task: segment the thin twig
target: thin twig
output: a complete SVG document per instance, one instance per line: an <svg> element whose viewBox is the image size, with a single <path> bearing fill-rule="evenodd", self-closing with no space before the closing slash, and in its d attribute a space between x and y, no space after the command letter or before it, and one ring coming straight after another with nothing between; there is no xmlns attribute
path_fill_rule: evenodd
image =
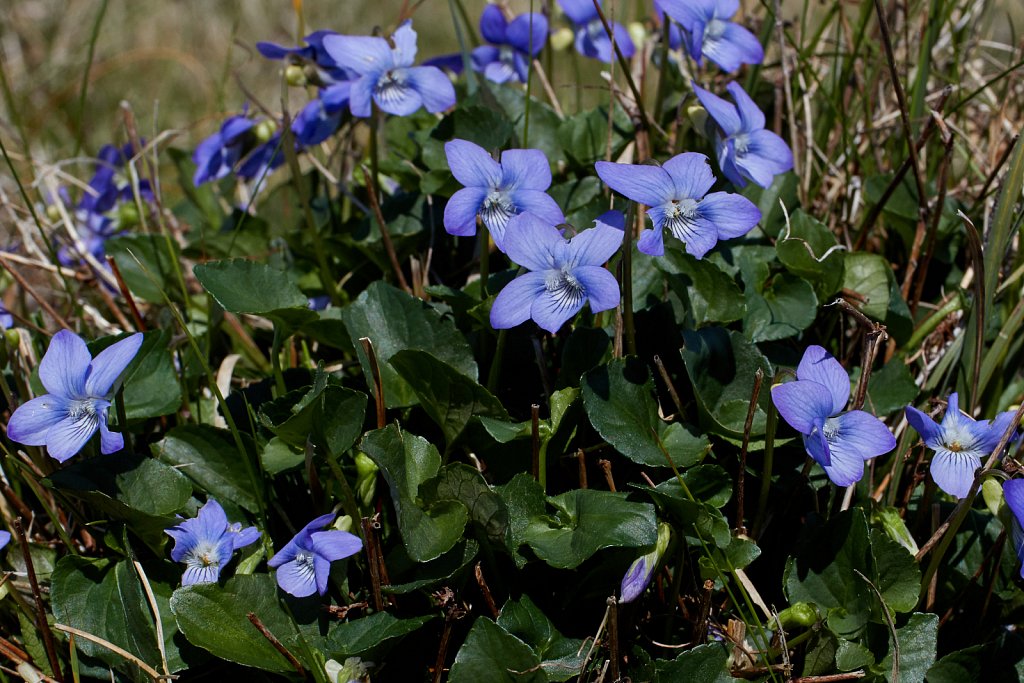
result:
<svg viewBox="0 0 1024 683"><path fill-rule="evenodd" d="M396 253L386 222L384 218L373 182L367 182L366 187L372 211L378 224L384 247L397 279L400 287L407 293L412 295L412 291L405 277ZM370 178L370 171L363 166L363 173Z"/></svg>
<svg viewBox="0 0 1024 683"><path fill-rule="evenodd" d="M124 280L116 261L113 257L108 255L106 260L112 271L116 280L121 293L128 304L137 330L143 333L147 329L136 303Z"/></svg>
<svg viewBox="0 0 1024 683"><path fill-rule="evenodd" d="M12 520L12 526L18 538L18 542L21 548L26 568L27 575L37 611L37 628L42 636L47 655L54 677L59 681L63 681L63 678L52 632L47 622L46 613L32 559L27 537L24 530L21 519Z"/></svg>
<svg viewBox="0 0 1024 683"><path fill-rule="evenodd" d="M763 369L759 367L755 373L755 380L744 428L742 446L740 456L740 463L737 482L737 518L735 528L738 534L746 535L747 531L743 523L744 514L745 478L746 463L749 446L750 433L756 412L764 375Z"/></svg>
<svg viewBox="0 0 1024 683"><path fill-rule="evenodd" d="M82 630L56 622L53 626L54 629L79 637L99 645L115 653L136 665L152 678L155 681L164 680L168 678L175 678L172 676L168 677L161 674L155 669L132 653L104 639Z"/></svg>
<svg viewBox="0 0 1024 683"><path fill-rule="evenodd" d="M682 403L674 385L659 355L654 355L653 360L657 368L662 379L665 383L674 404L677 410L677 414L681 420L684 412Z"/></svg>
<svg viewBox="0 0 1024 683"><path fill-rule="evenodd" d="M62 318L44 297L40 296L21 274L7 262L6 254L0 251L0 264L31 297L52 317L55 322L63 328L73 331L69 324Z"/></svg>
<svg viewBox="0 0 1024 683"><path fill-rule="evenodd" d="M247 617L252 624L282 656L284 656L300 675L305 676L306 672L302 664L268 629L254 612L248 612Z"/></svg>
<svg viewBox="0 0 1024 683"><path fill-rule="evenodd" d="M482 566L482 562L477 562L474 569L475 578L491 614L494 619L497 619L500 613L497 607L492 594L483 575Z"/></svg>

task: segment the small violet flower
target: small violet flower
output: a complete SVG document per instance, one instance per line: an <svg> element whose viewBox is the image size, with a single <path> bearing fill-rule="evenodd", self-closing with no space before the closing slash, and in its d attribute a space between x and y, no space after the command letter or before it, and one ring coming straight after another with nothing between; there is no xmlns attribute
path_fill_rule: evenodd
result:
<svg viewBox="0 0 1024 683"><path fill-rule="evenodd" d="M79 452L98 429L101 437L101 453L108 454L121 450L124 444L122 435L107 429L107 413L115 382L140 350L144 335L136 333L111 345L92 358L84 341L69 330L62 330L54 336L39 366L39 378L49 393L31 400L19 406L9 420L7 432L11 439L22 444L39 446L45 445L50 456L62 463Z"/></svg>
<svg viewBox="0 0 1024 683"><path fill-rule="evenodd" d="M704 55L725 71L734 71L744 64L760 64L764 57L764 51L757 37L744 27L729 20L739 10L739 0L658 0L658 4L663 12L682 26L685 31L684 38L691 57L700 65Z"/></svg>
<svg viewBox="0 0 1024 683"><path fill-rule="evenodd" d="M239 523L230 524L223 509L216 500L210 498L194 518L184 520L164 531L176 541L171 553L172 560L186 565L182 580L182 586L217 582L224 566L229 562L234 551L257 541L261 533L253 526L243 529Z"/></svg>
<svg viewBox="0 0 1024 683"><path fill-rule="evenodd" d="M295 117L291 125L297 147L305 147L316 145L326 140L336 132L341 124L342 118L349 103L351 83L344 82L335 84L321 90L318 97L309 102Z"/></svg>
<svg viewBox="0 0 1024 683"><path fill-rule="evenodd" d="M334 513L328 513L313 520L268 561L268 566L277 569L276 577L278 585L286 592L296 597L305 597L317 592L321 595L326 593L331 562L353 555L362 549L362 540L349 532L339 530L319 531L334 519Z"/></svg>
<svg viewBox="0 0 1024 683"><path fill-rule="evenodd" d="M500 8L494 4L488 4L483 11L480 22L481 36L491 44L474 48L471 55L474 70L483 73L487 79L497 83L517 80L523 82L527 80L529 63L544 47L548 32L548 21L542 13L531 13L519 15L510 22L506 20Z"/></svg>
<svg viewBox="0 0 1024 683"><path fill-rule="evenodd" d="M626 603L633 602L642 594L650 582L671 538L671 525L661 522L658 528L658 537L655 547L648 553L636 559L631 565L621 581L619 602Z"/></svg>
<svg viewBox="0 0 1024 683"><path fill-rule="evenodd" d="M13 536L9 532L4 530L0 530L0 550L7 546Z"/></svg>
<svg viewBox="0 0 1024 683"><path fill-rule="evenodd" d="M306 46L290 48L267 42L258 42L256 46L261 55L267 59L286 60L292 64L304 67L306 81L321 87L352 80L359 77L354 71L345 68L334 59L324 47L324 39L329 36L339 36L335 31L320 30L307 35L303 40Z"/></svg>
<svg viewBox="0 0 1024 683"><path fill-rule="evenodd" d="M542 151L534 149L513 149L502 152L500 163L496 161L481 147L469 141L455 139L444 144L448 162L454 177L465 186L451 197L445 208L443 223L448 233L460 236L468 236L476 233L476 219L478 215L489 231L499 249L505 252L506 227L512 217L524 212L534 213L545 224L556 225L564 221L564 216L557 204L545 191L550 186L552 179L548 160Z"/></svg>
<svg viewBox="0 0 1024 683"><path fill-rule="evenodd" d="M226 119L217 132L200 142L194 151L192 157L196 167L193 179L195 187L207 182L218 180L229 175L242 156L248 143L253 139L253 129L256 123L242 114Z"/></svg>
<svg viewBox="0 0 1024 683"><path fill-rule="evenodd" d="M1013 420L1014 411L1001 412L993 421L985 420L977 421L961 412L958 407L958 395L954 392L949 397L942 423L938 424L927 414L909 405L905 410L908 422L921 436L926 445L935 452L930 465L930 471L934 480L941 490L958 498L966 497L973 482L976 470L982 465L982 459L990 455Z"/></svg>
<svg viewBox="0 0 1024 683"><path fill-rule="evenodd" d="M737 82L731 82L726 86L735 101L735 105L693 84L693 89L698 99L719 128L716 134L716 152L720 168L725 176L738 187L744 187L748 179L765 188L770 186L775 176L793 168L793 159L791 149L778 135L765 129L765 115Z"/></svg>
<svg viewBox="0 0 1024 683"><path fill-rule="evenodd" d="M609 64L616 58L611 41L594 4L594 0L557 0L563 11L575 26L575 47L579 53L589 58L594 58ZM624 57L628 59L635 53L635 46L626 28L616 21L611 23L616 44Z"/></svg>
<svg viewBox="0 0 1024 683"><path fill-rule="evenodd" d="M531 271L516 278L503 288L494 301L490 315L491 324L496 330L514 327L531 318L542 328L554 334L588 302L594 313L616 307L620 297L618 283L613 275L601 266L621 247L623 232L603 222L566 240L555 226L530 213L523 213L510 220L505 242L506 252L511 260Z"/></svg>
<svg viewBox="0 0 1024 683"><path fill-rule="evenodd" d="M751 201L740 195L721 192L706 194L715 181L704 154L683 152L659 166L620 164L600 161L595 164L598 175L609 187L632 200L650 207L647 211L654 225L654 229L645 231L637 241L638 250L653 257L664 254L663 233L665 229L685 244L689 253L699 260L721 239L740 237L750 231L761 218L761 213Z"/></svg>
<svg viewBox="0 0 1024 683"><path fill-rule="evenodd" d="M836 359L820 346L812 345L806 349L797 369L797 381L774 385L771 390L773 401L781 416L795 429L803 435L804 446L810 456L822 466L832 482L838 486L849 486L862 479L865 461L891 451L896 445L895 438L881 420L865 411L857 410L842 412L850 393L849 376Z"/></svg>
<svg viewBox="0 0 1024 683"><path fill-rule="evenodd" d="M1018 557L1022 564L1020 575L1024 579L1024 479L1011 479L1004 482L1003 491L1006 502L1013 515L1011 535L1013 546Z"/></svg>
<svg viewBox="0 0 1024 683"><path fill-rule="evenodd" d="M0 329L7 330L14 326L14 317L6 307L0 302Z"/></svg>
<svg viewBox="0 0 1024 683"><path fill-rule="evenodd" d="M350 96L350 110L355 117L369 117L372 112L371 100L383 111L394 115L403 116L412 114L422 106L432 113L443 111L453 106L456 100L454 88L448 77L438 67L428 66L414 67L417 35L411 25L411 21L405 21L392 36L393 48L385 38L358 36L330 35L323 37L323 48L339 66L358 74L358 78L352 81Z"/></svg>

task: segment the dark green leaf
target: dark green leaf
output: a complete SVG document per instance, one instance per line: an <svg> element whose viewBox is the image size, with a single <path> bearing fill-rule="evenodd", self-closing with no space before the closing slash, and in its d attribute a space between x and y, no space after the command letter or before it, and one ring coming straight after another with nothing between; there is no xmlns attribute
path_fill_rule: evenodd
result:
<svg viewBox="0 0 1024 683"><path fill-rule="evenodd" d="M898 410L902 410L906 406L913 403L919 392L918 388L907 365L896 357L871 374L868 383L867 398L865 404L865 408L878 415L883 416Z"/></svg>
<svg viewBox="0 0 1024 683"><path fill-rule="evenodd" d="M857 294L861 302L858 308L870 317L880 321L885 319L890 305L890 281L893 277L889 264L881 255L855 252L847 255L845 259L845 268L842 288Z"/></svg>
<svg viewBox="0 0 1024 683"><path fill-rule="evenodd" d="M480 616L474 623L465 641L457 654L448 679L452 683L479 683L485 681L489 683L545 683L548 679L540 669L540 660L530 647L489 619Z"/></svg>
<svg viewBox="0 0 1024 683"><path fill-rule="evenodd" d="M413 405L418 401L414 392L388 362L395 353L407 349L426 351L471 379L477 379L477 367L470 348L451 320L443 317L427 304L381 281L372 284L350 305L343 310L342 317L358 353L360 363L367 378L372 376L369 364L357 339L364 337L370 338L378 361L384 387L385 402L388 408Z"/></svg>
<svg viewBox="0 0 1024 683"><path fill-rule="evenodd" d="M790 218L788 229L784 229L776 245L779 260L792 274L810 280L816 284L816 290L819 296L828 296L836 292L842 282L845 251L840 248L834 235L825 225L799 208Z"/></svg>
<svg viewBox="0 0 1024 683"><path fill-rule="evenodd" d="M540 484L527 474L519 472L506 485L494 487L504 500L509 513L509 524L507 538L507 544L518 567L523 567L528 559L518 550L527 542L527 533L531 519L544 514L546 502L544 492Z"/></svg>
<svg viewBox="0 0 1024 683"><path fill-rule="evenodd" d="M269 317L288 327L296 328L320 317L308 308L308 299L297 286L288 273L268 265L242 259L232 259L196 265L193 270L198 280L223 309L233 313L245 313Z"/></svg>
<svg viewBox="0 0 1024 683"><path fill-rule="evenodd" d="M603 548L614 547L632 548L653 545L657 539L657 525L653 507L649 504L629 502L623 494L591 489L576 489L547 500L557 511L555 516L542 516L532 519L525 533L525 540L539 557L555 568L574 568Z"/></svg>
<svg viewBox="0 0 1024 683"><path fill-rule="evenodd" d="M398 518L399 529L407 552L416 562L424 562L437 558L452 548L461 538L468 516L467 508L461 503L449 500L438 502L425 508L418 507L420 485L437 475L441 460L437 449L423 438L401 431L399 427L393 425L370 432L363 438L360 447L380 469L389 486Z"/></svg>
<svg viewBox="0 0 1024 683"><path fill-rule="evenodd" d="M935 614L916 613L911 615L907 623L903 626L897 629L896 636L899 643L899 681L924 681L929 668L935 663L939 617ZM890 646L890 653L873 668L890 683L896 683L892 677L892 661L894 654Z"/></svg>
<svg viewBox="0 0 1024 683"><path fill-rule="evenodd" d="M688 313L693 316L695 326L716 322L726 323L741 319L745 315L746 307L744 296L735 280L708 259L697 259L669 245L662 258L654 259L655 263L667 276L673 290L683 303Z"/></svg>
<svg viewBox="0 0 1024 683"><path fill-rule="evenodd" d="M508 420L508 414L498 400L474 379L463 374L458 370L425 351L409 349L397 352L390 359L390 364L415 393L422 407L442 430L450 447L474 416L485 416L503 420Z"/></svg>
<svg viewBox="0 0 1024 683"><path fill-rule="evenodd" d="M128 234L108 239L104 244L107 255L113 257L124 280L130 291L136 296L151 303L163 304L165 295L173 300L180 299L181 291L177 271L180 267L181 257L178 243L169 235L165 236L154 234Z"/></svg>
<svg viewBox="0 0 1024 683"><path fill-rule="evenodd" d="M463 463L454 463L441 468L438 476L422 485L420 495L427 501L457 500L469 510L470 519L480 527L488 539L499 544L504 541L509 522L509 514L503 499L488 485L478 470Z"/></svg>
<svg viewBox="0 0 1024 683"><path fill-rule="evenodd" d="M163 329L145 332L142 345L132 361L121 375L121 386L123 390L126 417L129 421L161 416L175 412L182 402L179 382L168 347L171 339L171 330ZM87 345L94 358L99 352L129 335L102 337ZM115 416L115 409L111 407L108 415Z"/></svg>
<svg viewBox="0 0 1024 683"><path fill-rule="evenodd" d="M753 342L776 340L794 336L809 326L816 318L818 303L814 290L807 281L787 273L779 273L768 279L759 293L748 287L746 291L746 315L744 319L744 331Z"/></svg>
<svg viewBox="0 0 1024 683"><path fill-rule="evenodd" d="M729 674L727 663L730 654L724 645L715 643L698 646L684 652L673 660L658 660L656 664L659 683L733 683L734 679Z"/></svg>
<svg viewBox="0 0 1024 683"><path fill-rule="evenodd" d="M436 617L427 615L404 619L399 619L387 612L378 612L370 615L339 624L332 628L324 645L324 652L326 656L343 662L347 657L358 657L374 661L381 661L380 657L397 642L392 643L417 630Z"/></svg>
<svg viewBox="0 0 1024 683"><path fill-rule="evenodd" d="M587 414L598 433L615 448L635 462L650 466L669 466L662 447L668 451L676 467L686 467L699 461L709 451L709 443L705 437L696 435L679 423L668 425L658 417L658 406L653 394L654 386L647 366L634 356L613 360L585 374L582 383L582 393Z"/></svg>
<svg viewBox="0 0 1024 683"><path fill-rule="evenodd" d="M757 369L762 369L766 384L774 376L773 368L757 347L737 332L714 327L693 331L684 331L684 347L681 352L687 371L692 382L701 411L709 418L717 432L735 438L742 438ZM762 390L750 432L752 436L763 435L770 392Z"/></svg>
<svg viewBox="0 0 1024 683"><path fill-rule="evenodd" d="M403 552L401 547L388 557L387 564L392 578L399 577L401 583L393 583L383 588L386 593L402 594L433 586L449 579L462 571L476 559L480 546L475 540L465 539L455 545L452 549L436 559L425 563L416 563ZM408 569L412 575L407 577L402 575L403 568Z"/></svg>
<svg viewBox="0 0 1024 683"><path fill-rule="evenodd" d="M239 454L234 441L229 432L205 425L187 425L170 430L162 440L151 446L152 454L161 461L173 466L214 498L231 501L251 512L259 511L258 497L261 493L252 489L253 483L248 469ZM252 457L251 450L246 456Z"/></svg>
<svg viewBox="0 0 1024 683"><path fill-rule="evenodd" d="M582 640L566 638L555 627L552 623L527 595L523 595L519 600L510 599L502 608L497 622L504 630L528 644L541 660L541 668L545 672L548 681L556 682L565 681L579 674L586 659L587 649Z"/></svg>
<svg viewBox="0 0 1024 683"><path fill-rule="evenodd" d="M52 576L51 594L54 616L59 622L88 632L121 647L156 669L160 668L160 655L157 646L156 632L146 598L138 578L130 564L106 559L91 560L77 556L66 556L59 561ZM149 678L140 668L116 653L84 639L76 639L76 646L86 655L97 658L128 674L136 681L145 681Z"/></svg>

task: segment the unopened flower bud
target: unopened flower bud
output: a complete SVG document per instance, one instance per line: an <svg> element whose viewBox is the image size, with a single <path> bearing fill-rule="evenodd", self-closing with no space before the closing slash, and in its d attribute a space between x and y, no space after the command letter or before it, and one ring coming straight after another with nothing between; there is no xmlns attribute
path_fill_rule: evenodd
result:
<svg viewBox="0 0 1024 683"><path fill-rule="evenodd" d="M139 214L137 206L133 203L123 203L118 206L118 223L121 228L127 228L135 225L139 223Z"/></svg>
<svg viewBox="0 0 1024 683"><path fill-rule="evenodd" d="M371 504L375 493L376 483L376 477L378 470L377 465L365 454L361 452L356 452L355 459L357 476L356 487L356 496L362 504L367 506Z"/></svg>
<svg viewBox="0 0 1024 683"><path fill-rule="evenodd" d="M671 539L671 527L666 523L660 523L658 530L658 539L653 549L648 553L638 558L633 563L627 571L621 582L619 602L625 603L632 602L641 595L649 583Z"/></svg>
<svg viewBox="0 0 1024 683"><path fill-rule="evenodd" d="M307 81L304 69L302 66L295 64L290 64L285 69L285 79L290 86L300 87L305 86Z"/></svg>
<svg viewBox="0 0 1024 683"><path fill-rule="evenodd" d="M553 32L550 37L550 43L552 50L561 51L566 49L574 43L574 32L568 28L563 27Z"/></svg>
<svg viewBox="0 0 1024 683"><path fill-rule="evenodd" d="M257 124L254 129L254 134L257 140L262 143L270 140L276 132L276 125L272 121L264 119Z"/></svg>
<svg viewBox="0 0 1024 683"><path fill-rule="evenodd" d="M633 43L637 46L642 46L646 40L647 36L646 30L643 24L639 22L632 22L627 25L627 30Z"/></svg>
<svg viewBox="0 0 1024 683"><path fill-rule="evenodd" d="M813 606L806 603L801 602L793 605L778 614L779 620L783 628L787 628L797 626L810 627L818 621L818 615L816 610Z"/></svg>
<svg viewBox="0 0 1024 683"><path fill-rule="evenodd" d="M58 207L54 204L46 205L46 215L49 220L53 222L58 222L61 218L61 213Z"/></svg>

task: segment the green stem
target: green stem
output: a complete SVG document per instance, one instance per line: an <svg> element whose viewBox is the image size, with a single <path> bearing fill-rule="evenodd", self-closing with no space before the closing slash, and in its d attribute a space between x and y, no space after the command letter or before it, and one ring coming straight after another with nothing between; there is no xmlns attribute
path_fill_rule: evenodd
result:
<svg viewBox="0 0 1024 683"><path fill-rule="evenodd" d="M479 262L480 294L481 301L486 300L488 296L489 260L489 248L490 244L489 237L489 232L483 221L478 219L478 246L480 251Z"/></svg>
<svg viewBox="0 0 1024 683"><path fill-rule="evenodd" d="M496 390L500 375L502 361L508 333L508 329L503 329L499 331L495 354L492 360L488 376L487 387L488 391L494 394Z"/></svg>
<svg viewBox="0 0 1024 683"><path fill-rule="evenodd" d="M906 352L909 353L919 348L923 342L939 325L948 316L957 311L962 309L964 304L963 297L959 295L955 295L950 297L948 301L924 320L920 324L913 332L911 337L903 347Z"/></svg>
<svg viewBox="0 0 1024 683"><path fill-rule="evenodd" d="M628 354L633 355L637 353L634 324L632 286L632 272L631 263L633 226L635 215L635 203L630 203L626 218L623 238L622 255L623 320L625 331L625 341Z"/></svg>
<svg viewBox="0 0 1024 683"><path fill-rule="evenodd" d="M764 459L761 486L759 494L757 513L752 534L754 539L758 538L763 527L771 485L773 468L774 441L778 420L778 415L773 403L769 408L766 420ZM776 376L772 383L779 381L780 377Z"/></svg>
<svg viewBox="0 0 1024 683"><path fill-rule="evenodd" d="M277 397L283 396L286 392L286 387L283 376L280 359L281 351L285 337L282 333L279 325L275 323L273 329L273 336L271 354L271 360L272 370L274 377Z"/></svg>
<svg viewBox="0 0 1024 683"><path fill-rule="evenodd" d="M122 435L124 444L124 450L130 453L134 452L131 437L127 429L127 424L126 411L124 401L124 386L120 387L115 396L115 404L118 421L118 426Z"/></svg>

